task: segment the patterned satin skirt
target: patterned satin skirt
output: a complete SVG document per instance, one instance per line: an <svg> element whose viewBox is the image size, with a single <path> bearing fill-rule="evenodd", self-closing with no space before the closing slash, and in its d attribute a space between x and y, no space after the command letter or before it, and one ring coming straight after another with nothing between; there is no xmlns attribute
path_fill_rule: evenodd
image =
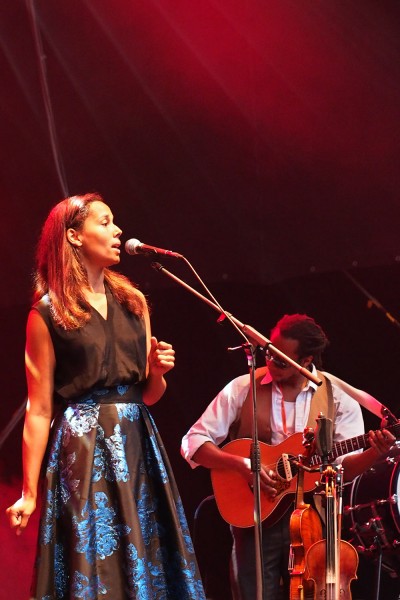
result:
<svg viewBox="0 0 400 600"><path fill-rule="evenodd" d="M132 402L129 388L120 386L111 390L101 390L68 406L55 422L52 429L52 439L49 451L34 577L31 591L32 597L38 600L83 599L126 600L204 600L204 593L183 508L166 453L152 417L143 402Z"/></svg>

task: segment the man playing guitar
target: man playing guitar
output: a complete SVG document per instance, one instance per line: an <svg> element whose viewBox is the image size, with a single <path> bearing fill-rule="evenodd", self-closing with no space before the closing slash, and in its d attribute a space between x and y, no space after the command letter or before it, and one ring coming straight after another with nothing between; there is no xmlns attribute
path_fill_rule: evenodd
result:
<svg viewBox="0 0 400 600"><path fill-rule="evenodd" d="M320 411L331 417L333 425L333 443L365 434L360 404L316 370L321 368L321 356L328 343L328 339L320 326L308 315L294 314L285 316L271 329L271 344L302 366L323 379L322 390L303 376L296 368L266 352L266 366L256 370L257 423L260 441L273 446L284 443L291 435L302 433L307 425L315 426L315 418ZM241 483L250 496L253 475L248 454L231 452L229 443L225 450L218 447L226 440L245 440L252 437L252 406L249 394L250 376L246 374L236 378L225 386L183 438L181 452L183 456L193 468L201 465L218 473L232 473ZM290 543L289 524L292 509L288 506L283 512L263 521L264 598L270 600L288 598L289 590L288 560ZM239 526L232 526L233 543L232 558L232 592L234 600L254 600L256 596L254 529L249 521L244 524L239 522ZM350 481L373 465L380 455L387 453L396 438L386 429L368 433L368 449L363 452L356 451L341 457L345 481ZM267 503L267 514L271 515L282 494L282 477L277 473L276 461L266 463L262 458L260 477L261 493ZM242 510L241 502L237 502L236 511ZM281 581L284 589L279 592Z"/></svg>

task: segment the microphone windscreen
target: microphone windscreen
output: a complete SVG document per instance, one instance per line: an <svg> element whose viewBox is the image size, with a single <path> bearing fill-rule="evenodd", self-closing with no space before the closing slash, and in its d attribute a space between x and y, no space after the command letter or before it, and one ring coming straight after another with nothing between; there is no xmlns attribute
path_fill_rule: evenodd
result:
<svg viewBox="0 0 400 600"><path fill-rule="evenodd" d="M316 435L316 443L317 453L321 456L328 456L332 449L332 441L333 427L332 420L320 415L317 420L318 425Z"/></svg>
<svg viewBox="0 0 400 600"><path fill-rule="evenodd" d="M142 244L141 243L138 239L133 238L128 240L127 240L125 244L125 250L128 254L133 255L137 254Z"/></svg>

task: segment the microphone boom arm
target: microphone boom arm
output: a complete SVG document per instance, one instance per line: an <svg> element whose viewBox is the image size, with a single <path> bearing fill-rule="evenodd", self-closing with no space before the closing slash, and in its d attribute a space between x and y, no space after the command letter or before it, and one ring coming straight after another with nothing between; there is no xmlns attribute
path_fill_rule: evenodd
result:
<svg viewBox="0 0 400 600"><path fill-rule="evenodd" d="M273 345L269 339L264 336L251 326L243 323L237 319L230 313L226 313L229 319L237 326L252 345L259 346L264 349L272 350L274 354L295 368L305 377L313 382L318 386L322 384L322 380L308 370L289 357ZM218 312L221 313L220 309L217 305L172 273L166 269L160 263L154 262L150 265L155 269L165 274Z"/></svg>

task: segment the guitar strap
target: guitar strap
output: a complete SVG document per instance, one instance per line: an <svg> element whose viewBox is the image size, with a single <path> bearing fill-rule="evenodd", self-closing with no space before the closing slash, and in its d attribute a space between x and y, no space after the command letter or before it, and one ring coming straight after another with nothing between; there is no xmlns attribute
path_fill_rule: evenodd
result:
<svg viewBox="0 0 400 600"><path fill-rule="evenodd" d="M271 418L272 396L272 382L261 385L261 382L265 376L267 371L267 366L256 369L255 375L256 385L257 411L257 421L259 440L271 445ZM318 377L322 380L322 384L317 388L312 397L307 426L315 428L317 418L320 412L333 421L334 411L334 405L332 387L331 383L325 375L318 371ZM230 440L241 438L251 438L253 426L253 408L250 393L248 393L241 410L240 416L231 426L229 433Z"/></svg>
<svg viewBox="0 0 400 600"><path fill-rule="evenodd" d="M307 424L308 427L315 428L317 416L321 413L333 422L334 414L334 404L332 386L331 382L324 374L317 370L318 377L322 380L322 384L317 388L313 395L311 402L310 411Z"/></svg>
<svg viewBox="0 0 400 600"><path fill-rule="evenodd" d="M261 381L265 377L267 370L267 366L256 369L255 375L256 385L257 413L257 423L259 440L269 444L271 443L271 412L272 390L271 384L267 384L261 385ZM230 440L242 438L252 438L253 424L253 408L250 390L243 404L239 418L230 426L229 436Z"/></svg>

